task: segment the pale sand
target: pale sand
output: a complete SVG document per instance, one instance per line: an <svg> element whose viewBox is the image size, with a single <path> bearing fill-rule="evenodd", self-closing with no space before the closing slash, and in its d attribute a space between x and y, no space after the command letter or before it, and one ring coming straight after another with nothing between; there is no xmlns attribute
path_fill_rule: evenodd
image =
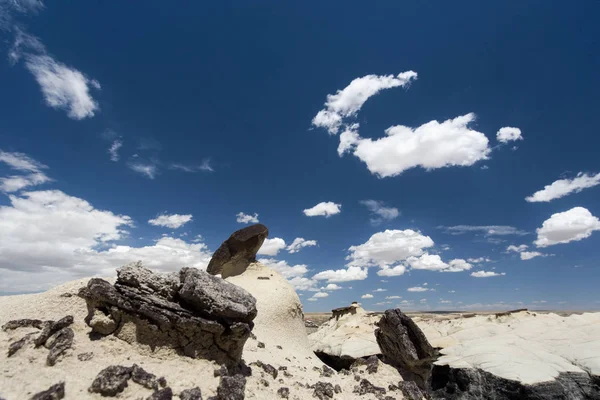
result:
<svg viewBox="0 0 600 400"><path fill-rule="evenodd" d="M175 394L192 387L201 387L204 399L215 394L220 379L214 377L213 371L219 367L213 362L182 357L164 349L153 352L146 346L129 344L112 336L93 341L87 336L91 329L83 322L87 312L85 301L75 294L88 282L84 279L66 284L40 294L0 297L0 326L11 319L32 318L57 320L67 315L73 315L75 321L72 327L75 333L73 348L53 367L45 366L47 352L45 348L34 349L31 343L8 359L6 351L10 343L36 329L20 329L6 332L0 331L0 397L10 400L24 399L61 381L66 381L66 399L104 399L100 395L88 393L88 388L100 370L110 365L120 365L131 366L134 362L157 376L164 376ZM243 358L248 363L258 360L271 364L276 368L285 365L293 377L285 377L280 370L277 380L261 372L260 368L252 365L253 375L247 378L246 399L278 399L277 388L288 387L290 391L290 399L312 399L313 390L300 387L297 382L307 385L322 381L340 385L343 392L334 397L342 399L376 399L372 394L361 396L351 393L357 383L352 375L336 374L330 378L322 377L312 368L323 365L310 350L303 323L299 299L289 284L280 274L257 263L241 276L227 278L232 282L244 287L257 298L258 314L254 331L258 339L249 339L245 346ZM378 374L361 374L375 385L387 388L389 384L399 382L401 378L397 371L386 365L380 365ZM142 399L150 395L150 391L130 381L129 386L116 398L123 399ZM94 357L88 361L78 361L77 354L93 351ZM270 280L258 280L257 276L268 276ZM389 392L396 398L402 398L398 392ZM265 343L265 348L258 348L258 341ZM267 388L261 382L262 378L270 384ZM70 293L72 297L61 297L65 293Z"/></svg>

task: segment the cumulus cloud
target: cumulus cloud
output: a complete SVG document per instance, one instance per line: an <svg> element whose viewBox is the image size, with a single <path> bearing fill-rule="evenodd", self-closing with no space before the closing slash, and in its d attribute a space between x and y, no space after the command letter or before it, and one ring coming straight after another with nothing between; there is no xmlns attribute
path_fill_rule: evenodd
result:
<svg viewBox="0 0 600 400"><path fill-rule="evenodd" d="M386 206L384 202L375 200L364 200L360 202L360 203L366 206L369 210L373 216L371 219L371 223L375 225L382 223L384 221L389 221L397 218L400 214L398 209L394 207L390 207Z"/></svg>
<svg viewBox="0 0 600 400"><path fill-rule="evenodd" d="M21 175L13 175L0 178L0 191L7 193L13 193L28 187L43 184L52 180L42 171L48 167L22 153L14 152L5 152L0 149L0 163L4 163L11 169L21 172Z"/></svg>
<svg viewBox="0 0 600 400"><path fill-rule="evenodd" d="M316 246L318 241L314 240L306 240L303 238L296 238L287 248L288 252L291 253L295 253L299 252L302 248L307 247Z"/></svg>
<svg viewBox="0 0 600 400"><path fill-rule="evenodd" d="M120 158L118 153L123 144L122 140L118 139L115 139L109 148L108 152L110 156L111 161L115 162L119 161L119 157Z"/></svg>
<svg viewBox="0 0 600 400"><path fill-rule="evenodd" d="M506 250L506 252L519 252L519 253L527 250L528 248L528 246L524 244L517 246L513 245L509 245Z"/></svg>
<svg viewBox="0 0 600 400"><path fill-rule="evenodd" d="M127 165L130 169L150 179L154 179L158 172L158 168L154 164L150 164L139 162L132 162Z"/></svg>
<svg viewBox="0 0 600 400"><path fill-rule="evenodd" d="M400 299L403 297L401 296L393 295L395 296L386 296L386 299Z"/></svg>
<svg viewBox="0 0 600 400"><path fill-rule="evenodd" d="M546 202L566 196L572 193L578 193L585 189L600 185L600 173L594 175L590 175L580 172L574 179L561 179L556 181L549 185L547 185L541 190L536 192L532 195L524 199L528 202Z"/></svg>
<svg viewBox="0 0 600 400"><path fill-rule="evenodd" d="M348 86L334 94L328 94L324 109L318 112L312 122L314 126L326 128L330 134L337 134L343 122L344 118L355 116L363 105L370 97L375 95L382 90L395 87L400 87L408 85L411 81L417 78L416 72L412 71L408 71L400 73L396 76L390 75L369 75L359 78L354 79Z"/></svg>
<svg viewBox="0 0 600 400"><path fill-rule="evenodd" d="M261 247L256 254L263 255L274 256L278 254L280 250L285 249L286 245L285 241L281 238L274 238L272 239L266 238Z"/></svg>
<svg viewBox="0 0 600 400"><path fill-rule="evenodd" d="M331 283L324 287L321 287L321 290L325 290L330 291L343 289L342 287L336 284L332 283Z"/></svg>
<svg viewBox="0 0 600 400"><path fill-rule="evenodd" d="M521 260L528 260L539 256L543 256L545 255L539 252L535 251L528 252L530 251L523 251L525 252L521 252L520 255Z"/></svg>
<svg viewBox="0 0 600 400"><path fill-rule="evenodd" d="M374 297L372 294L365 294L360 297L363 299L370 299Z"/></svg>
<svg viewBox="0 0 600 400"><path fill-rule="evenodd" d="M366 268L354 267L352 266L345 269L333 270L326 270L318 273L314 275L312 279L317 280L326 280L333 283L345 282L358 280L362 280L367 279L368 273Z"/></svg>
<svg viewBox="0 0 600 400"><path fill-rule="evenodd" d="M317 291L317 281L306 277L305 275L309 272L308 266L304 264L290 265L284 260L277 260L269 258L263 258L258 260L261 263L277 271L288 280L289 283L298 291Z"/></svg>
<svg viewBox="0 0 600 400"><path fill-rule="evenodd" d="M377 271L377 275L381 276L385 276L389 277L394 276L398 276L403 275L406 271L406 267L401 264L393 267L385 266Z"/></svg>
<svg viewBox="0 0 600 400"><path fill-rule="evenodd" d="M542 227L537 229L537 240L534 242L537 247L545 247L562 243L568 243L573 241L577 241L590 237L593 231L600 230L600 220L591 214L586 208L580 207L575 207L567 211L554 214L542 224Z"/></svg>
<svg viewBox="0 0 600 400"><path fill-rule="evenodd" d="M328 217L332 215L339 214L341 211L341 204L337 204L332 202L322 202L309 209L304 209L303 212L305 215L310 217L317 216L323 216Z"/></svg>
<svg viewBox="0 0 600 400"><path fill-rule="evenodd" d="M491 271L485 271L481 270L479 271L478 271L471 273L471 276L478 278L494 277L499 276L503 276L507 274L503 273L498 273Z"/></svg>
<svg viewBox="0 0 600 400"><path fill-rule="evenodd" d="M416 128L399 125L388 128L385 132L386 136L378 139L364 138L355 135L351 141L347 136L345 151L350 152L366 164L370 172L382 178L396 176L409 169L419 167L429 170L453 166L470 166L481 160L487 159L490 151L487 138L483 133L470 129L469 125L475 118L475 114L471 113L441 122L433 120Z"/></svg>
<svg viewBox="0 0 600 400"><path fill-rule="evenodd" d="M506 253L513 252L519 253L520 255L521 260L529 260L539 256L547 256L547 255L539 252L533 251L527 251L528 247L527 245L523 244L518 246L512 245L508 246L506 250Z"/></svg>
<svg viewBox="0 0 600 400"><path fill-rule="evenodd" d="M172 214L170 215L166 214L162 214L153 219L151 219L147 222L151 225L171 228L175 229L179 228L192 220L192 214L179 215L181 214Z"/></svg>
<svg viewBox="0 0 600 400"><path fill-rule="evenodd" d="M130 217L95 208L85 200L71 196L59 190L29 192L9 196L10 205L0 206L0 273L3 278L0 283L0 291L10 292L43 290L69 280L93 275L104 276L114 275L114 268L136 260L142 260L146 266L163 271L176 271L184 265L205 269L212 255L204 243L189 244L180 238L162 237L151 245L136 247L114 243L126 238L133 222Z"/></svg>
<svg viewBox="0 0 600 400"><path fill-rule="evenodd" d="M311 297L316 298L324 298L329 296L329 294L325 292L318 292L316 293Z"/></svg>
<svg viewBox="0 0 600 400"><path fill-rule="evenodd" d="M496 137L497 141L503 143L507 143L510 141L523 140L522 134L520 129L515 127L503 127L497 131Z"/></svg>
<svg viewBox="0 0 600 400"><path fill-rule="evenodd" d="M253 215L246 214L242 212L239 212L236 216L236 220L238 223L242 223L246 224L251 223L257 223L259 222L258 218L258 214L256 213Z"/></svg>
<svg viewBox="0 0 600 400"><path fill-rule="evenodd" d="M438 226L438 229L443 229L447 233L454 235L459 235L471 232L480 233L484 234L486 236L493 236L516 235L520 236L529 234L526 232L511 226L497 225L487 225L483 226L471 225L458 225L456 226Z"/></svg>
<svg viewBox="0 0 600 400"><path fill-rule="evenodd" d="M424 292L429 290L428 288L422 287L416 286L418 287L411 287L406 290L409 292Z"/></svg>
<svg viewBox="0 0 600 400"><path fill-rule="evenodd" d="M372 291L375 292L383 292L387 291L387 289L379 288L376 289Z"/></svg>
<svg viewBox="0 0 600 400"><path fill-rule="evenodd" d="M492 260L486 257L481 257L477 258L469 258L466 260L470 263L474 263L474 264L486 262L491 262Z"/></svg>

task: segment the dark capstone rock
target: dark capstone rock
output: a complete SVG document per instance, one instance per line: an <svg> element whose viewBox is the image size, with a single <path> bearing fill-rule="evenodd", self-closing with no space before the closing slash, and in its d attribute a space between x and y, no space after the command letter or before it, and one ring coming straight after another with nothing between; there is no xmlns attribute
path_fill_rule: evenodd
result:
<svg viewBox="0 0 600 400"><path fill-rule="evenodd" d="M59 383L52 386L48 389L44 391L38 393L32 396L30 400L59 400L65 398L65 385L64 381Z"/></svg>
<svg viewBox="0 0 600 400"><path fill-rule="evenodd" d="M38 329L42 329L45 322L40 320L34 319L21 319L19 320L13 320L9 321L2 326L2 331L13 330L19 328L33 327Z"/></svg>
<svg viewBox="0 0 600 400"><path fill-rule="evenodd" d="M401 381L398 383L398 387L402 393L405 399L410 400L421 400L424 398L429 398L428 394L420 389L415 382L411 381Z"/></svg>
<svg viewBox="0 0 600 400"><path fill-rule="evenodd" d="M245 396L245 391L246 379L242 374L237 374L237 375L221 377L220 383L217 389L217 393L216 400L243 400Z"/></svg>
<svg viewBox="0 0 600 400"><path fill-rule="evenodd" d="M334 387L334 391L337 395L338 394L342 392L341 386L338 384L337 383Z"/></svg>
<svg viewBox="0 0 600 400"><path fill-rule="evenodd" d="M379 387L375 386L370 382L366 379L362 379L359 385L354 387L353 393L356 393L360 395L364 395L370 393L376 395L380 394L384 394L386 393L386 389L382 387Z"/></svg>
<svg viewBox="0 0 600 400"><path fill-rule="evenodd" d="M180 400L203 400L201 390L199 387L195 387L195 388L183 390L179 395Z"/></svg>
<svg viewBox="0 0 600 400"><path fill-rule="evenodd" d="M147 400L171 400L173 396L173 393L171 388L168 387L163 389L155 391L152 395L147 398Z"/></svg>
<svg viewBox="0 0 600 400"><path fill-rule="evenodd" d="M320 375L322 377L330 377L334 375L335 373L335 371L327 366L325 364L322 368L322 371Z"/></svg>
<svg viewBox="0 0 600 400"><path fill-rule="evenodd" d="M47 356L46 363L48 366L52 366L56 364L57 359L66 352L66 350L70 349L73 343L74 335L73 330L69 327L65 327L57 332L47 340L45 345L49 348L49 352Z"/></svg>
<svg viewBox="0 0 600 400"><path fill-rule="evenodd" d="M284 399L288 399L289 397L289 392L290 394L289 388L285 387L282 387L278 389L277 393L279 396L280 397Z"/></svg>
<svg viewBox="0 0 600 400"><path fill-rule="evenodd" d="M437 353L430 344L421 330L412 320L398 309L388 309L378 323L375 332L376 339L385 361L395 367L400 373L405 381L414 381L421 388L425 390L428 386L432 369Z"/></svg>
<svg viewBox="0 0 600 400"><path fill-rule="evenodd" d="M79 361L88 361L92 359L94 355L94 353L92 352L85 352L77 355L77 357Z"/></svg>
<svg viewBox="0 0 600 400"><path fill-rule="evenodd" d="M329 398L333 398L334 394L334 388L332 384L328 382L324 382L318 381L314 386L313 398L314 397L316 397L321 400L325 400Z"/></svg>
<svg viewBox="0 0 600 400"><path fill-rule="evenodd" d="M262 245L268 235L268 231L267 227L261 224L256 224L242 229L235 232L224 242L221 245L214 254L207 268L207 272L213 275L221 274L223 278L230 276L238 275L244 272L250 263L256 261L256 254Z"/></svg>
<svg viewBox="0 0 600 400"><path fill-rule="evenodd" d="M110 328L117 337L131 342L133 340L153 347L166 347L174 349L179 353L194 358L204 358L214 360L221 364L234 365L240 363L243 347L253 327L252 319L256 316L256 299L242 288L198 270L187 268L182 269L180 274L157 274L137 263L124 266L117 270L118 278L114 286L102 279L94 278L78 294L87 301L88 313L85 322L92 327L96 326L93 320L106 319L103 325L115 323ZM133 323L136 327L136 338L121 333L120 327L127 323Z"/></svg>
<svg viewBox="0 0 600 400"><path fill-rule="evenodd" d="M269 364L264 363L260 361L256 361L256 362L250 364L258 365L257 366L263 369L266 373L270 375L275 379L277 378L278 374L278 370L271 365Z"/></svg>
<svg viewBox="0 0 600 400"><path fill-rule="evenodd" d="M136 364L133 364L131 374L131 379L136 383L145 387L156 391L159 387L159 381L155 375L146 371L141 367ZM161 386L166 386L166 382Z"/></svg>
<svg viewBox="0 0 600 400"><path fill-rule="evenodd" d="M89 392L98 393L104 396L114 396L123 391L127 387L133 368L115 365L117 366L110 366L102 370L96 377L88 390Z"/></svg>
<svg viewBox="0 0 600 400"><path fill-rule="evenodd" d="M529 385L517 381L505 379L479 369L452 368L446 365L440 366L435 365L433 369L431 384L431 397L435 399L458 400L473 400L477 399L490 400L537 400L556 399L577 400L600 399L600 377L583 373L560 373L556 380Z"/></svg>
<svg viewBox="0 0 600 400"><path fill-rule="evenodd" d="M32 336L36 334L34 332L24 336L24 337L16 341L15 341L9 345L8 356L9 357L10 357L32 340Z"/></svg>
<svg viewBox="0 0 600 400"><path fill-rule="evenodd" d="M58 321L54 322L50 321L44 324L42 331L38 337L34 341L36 347L38 347L45 344L48 339L54 334L59 331L71 325L74 321L73 316L69 315L64 317Z"/></svg>

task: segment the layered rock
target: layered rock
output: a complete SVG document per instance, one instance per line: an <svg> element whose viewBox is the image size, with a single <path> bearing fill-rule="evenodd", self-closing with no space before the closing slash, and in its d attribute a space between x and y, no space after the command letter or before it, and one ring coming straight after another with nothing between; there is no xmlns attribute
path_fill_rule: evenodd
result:
<svg viewBox="0 0 600 400"><path fill-rule="evenodd" d="M92 278L79 294L86 300L88 308L87 323L97 335L113 334L129 343L138 342L155 348L162 346L172 348L184 355L194 358L205 358L230 365L234 365L240 362L244 344L250 335L257 312L255 298L243 289L205 272L191 268L183 268L179 274L157 274L144 267L139 262L127 265L117 270L118 277L114 286L102 279Z"/></svg>
<svg viewBox="0 0 600 400"><path fill-rule="evenodd" d="M385 362L395 366L406 381L413 381L421 388L428 388L433 364L438 355L419 327L399 309L388 309L377 324L378 328L375 331L375 336Z"/></svg>
<svg viewBox="0 0 600 400"><path fill-rule="evenodd" d="M225 241L221 245L214 254L207 268L207 272L213 275L220 275L224 278L241 274L245 271L249 264L256 261L256 254L269 234L267 227L261 224L255 224L242 229L235 232Z"/></svg>

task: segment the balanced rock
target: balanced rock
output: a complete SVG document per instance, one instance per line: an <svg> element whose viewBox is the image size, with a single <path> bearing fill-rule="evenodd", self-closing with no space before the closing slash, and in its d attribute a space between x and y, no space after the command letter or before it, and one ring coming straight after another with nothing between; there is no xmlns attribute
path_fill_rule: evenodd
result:
<svg viewBox="0 0 600 400"><path fill-rule="evenodd" d="M257 314L255 298L244 289L202 271L191 268L183 268L179 274L157 274L136 262L117 269L118 278L114 285L102 279L94 278L79 293L86 300L88 311L86 322L96 334L105 335L110 332L129 343L137 342L152 347L165 347L174 349L181 354L194 358L205 358L229 365L236 365L240 362L243 347L253 328L253 320ZM103 314L104 318L99 318L99 313Z"/></svg>
<svg viewBox="0 0 600 400"><path fill-rule="evenodd" d="M434 362L436 357L436 352L418 326L399 309L388 309L378 323L375 332L376 339L385 361L398 369L405 381L414 381L422 389L428 387Z"/></svg>
<svg viewBox="0 0 600 400"><path fill-rule="evenodd" d="M249 264L256 261L256 254L262 245L268 234L268 228L261 224L255 224L242 229L235 232L225 241L221 245L214 254L207 268L207 272L213 275L220 275L224 278L241 274L245 271Z"/></svg>

